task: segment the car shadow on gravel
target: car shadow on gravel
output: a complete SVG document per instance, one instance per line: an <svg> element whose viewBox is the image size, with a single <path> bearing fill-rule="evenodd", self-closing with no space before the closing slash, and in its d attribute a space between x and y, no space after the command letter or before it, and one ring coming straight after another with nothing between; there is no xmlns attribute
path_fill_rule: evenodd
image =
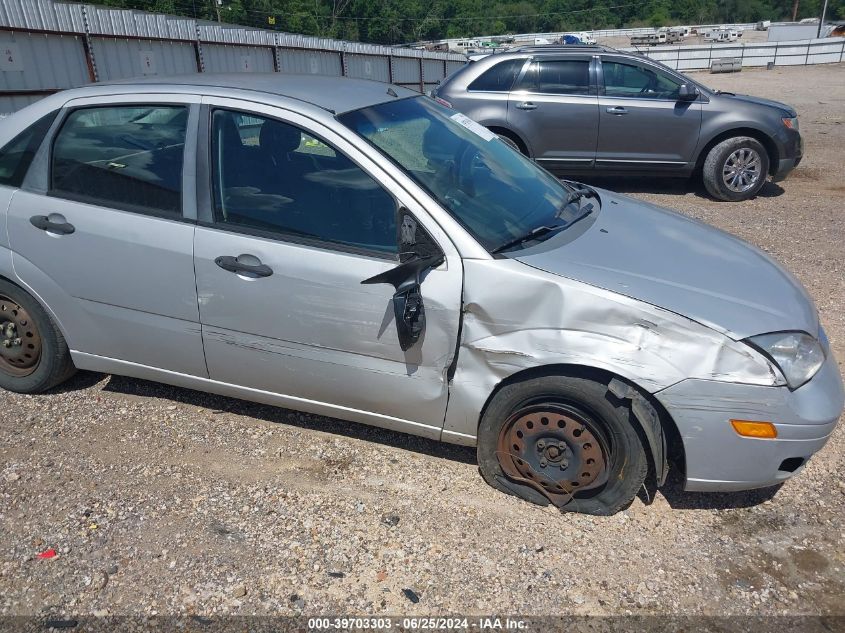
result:
<svg viewBox="0 0 845 633"><path fill-rule="evenodd" d="M772 499L780 489L781 485L753 490L733 492L690 492L684 491L684 477L680 468L672 468L666 482L658 493L664 497L672 509L681 510L695 509L704 510L719 510L745 508L756 506Z"/></svg>
<svg viewBox="0 0 845 633"><path fill-rule="evenodd" d="M697 197L711 201L714 201L698 178L663 178L643 176L585 176L578 179L588 184L622 194L646 193L682 196L688 193L692 193ZM755 197L764 198L774 198L782 195L786 192L779 184L767 181Z"/></svg>
<svg viewBox="0 0 845 633"><path fill-rule="evenodd" d="M58 394L89 389L108 377L102 391L133 399L159 399L209 410L212 415L231 414L249 417L272 423L292 426L302 429L320 431L477 466L476 452L474 448L454 445L366 425L203 392L133 378L81 371L68 381L47 393ZM759 505L773 498L781 486L747 491L724 493L705 493L687 492L683 490L684 478L680 468L673 466L663 487L656 489L653 479L637 495L644 504L649 505L656 495L662 495L672 509L681 510L693 509L714 510L745 508Z"/></svg>
<svg viewBox="0 0 845 633"><path fill-rule="evenodd" d="M70 393L87 389L92 387L107 377L106 375L94 372L84 371L77 371L71 378L48 390L46 394L59 394Z"/></svg>
<svg viewBox="0 0 845 633"><path fill-rule="evenodd" d="M275 424L281 424L339 435L469 464L477 464L475 449L441 442L357 423L252 402L128 377L111 376L102 390L134 398L156 398L207 409L214 415L230 413L254 418ZM67 390L82 389L95 384L104 378L104 374L93 374L89 372L81 372L67 383ZM91 374L94 378L85 378L82 374Z"/></svg>

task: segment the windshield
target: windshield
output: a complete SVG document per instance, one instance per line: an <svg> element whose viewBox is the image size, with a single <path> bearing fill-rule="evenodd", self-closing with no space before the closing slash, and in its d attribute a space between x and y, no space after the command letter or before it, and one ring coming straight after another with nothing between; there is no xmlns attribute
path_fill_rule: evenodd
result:
<svg viewBox="0 0 845 633"><path fill-rule="evenodd" d="M445 208L489 251L494 251L542 227L563 228L581 215L577 199L565 185L503 142L494 134L463 115L441 106L426 96L384 103L340 115L338 119L403 168Z"/></svg>

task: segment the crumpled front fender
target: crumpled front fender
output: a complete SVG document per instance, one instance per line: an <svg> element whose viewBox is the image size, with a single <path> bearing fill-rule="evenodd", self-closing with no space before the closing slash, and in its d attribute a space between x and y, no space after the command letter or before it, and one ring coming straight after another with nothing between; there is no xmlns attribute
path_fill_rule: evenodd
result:
<svg viewBox="0 0 845 633"><path fill-rule="evenodd" d="M444 441L474 445L481 411L496 388L504 380L524 370L561 365L600 369L622 378L649 394L691 377L764 385L778 384L782 379L770 361L748 346L685 317L629 297L529 267L515 260L465 260L465 284L462 334L443 433Z"/></svg>

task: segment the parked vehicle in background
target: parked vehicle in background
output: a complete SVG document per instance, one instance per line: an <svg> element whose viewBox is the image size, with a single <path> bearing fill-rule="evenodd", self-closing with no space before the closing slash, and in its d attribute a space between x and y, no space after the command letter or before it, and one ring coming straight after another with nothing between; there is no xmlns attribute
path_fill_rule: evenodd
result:
<svg viewBox="0 0 845 633"><path fill-rule="evenodd" d="M557 44L564 45L581 45L585 43L576 35L572 34L564 34L558 39Z"/></svg>
<svg viewBox="0 0 845 633"><path fill-rule="evenodd" d="M631 36L630 41L631 46L655 46L667 43L667 32L659 32L650 34Z"/></svg>
<svg viewBox="0 0 845 633"><path fill-rule="evenodd" d="M591 32L575 32L564 34L564 36L572 36L580 40L580 43L591 45L595 45L596 41Z"/></svg>
<svg viewBox="0 0 845 633"><path fill-rule="evenodd" d="M755 30L760 31L767 31L771 24L771 20L761 20L763 21L758 21L756 25Z"/></svg>
<svg viewBox="0 0 845 633"><path fill-rule="evenodd" d="M480 40L470 39L460 40L449 45L449 51L464 54L478 52L482 47Z"/></svg>
<svg viewBox="0 0 845 633"><path fill-rule="evenodd" d="M591 514L611 514L629 505L649 475L658 486L665 482L670 448L679 452L689 490L733 490L775 485L798 472L833 432L845 399L841 377L814 305L800 283L755 247L689 218L613 193L557 180L470 119L407 89L367 81L313 76L244 74L207 74L87 87L50 96L14 114L0 128L0 387L37 394L66 380L77 368L124 375L327 415L478 448L479 470L490 485L533 502Z"/></svg>
<svg viewBox="0 0 845 633"><path fill-rule="evenodd" d="M712 29L705 33L705 41L713 43L732 42L737 40L740 36L738 31L734 29Z"/></svg>
<svg viewBox="0 0 845 633"><path fill-rule="evenodd" d="M431 95L475 120L554 173L567 176L587 173L644 174L680 177L699 176L712 197L729 202L754 197L770 176L775 182L784 179L801 161L803 149L796 111L788 105L754 97L715 91L653 60L605 47L525 47L469 64L447 78Z"/></svg>

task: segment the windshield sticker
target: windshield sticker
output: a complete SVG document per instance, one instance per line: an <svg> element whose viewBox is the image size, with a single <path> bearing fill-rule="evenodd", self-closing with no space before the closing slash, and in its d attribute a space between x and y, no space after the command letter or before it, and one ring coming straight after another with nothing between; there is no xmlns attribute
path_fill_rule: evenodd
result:
<svg viewBox="0 0 845 633"><path fill-rule="evenodd" d="M487 141L497 138L497 135L465 115L460 113L457 113L449 118L451 119L482 138Z"/></svg>

